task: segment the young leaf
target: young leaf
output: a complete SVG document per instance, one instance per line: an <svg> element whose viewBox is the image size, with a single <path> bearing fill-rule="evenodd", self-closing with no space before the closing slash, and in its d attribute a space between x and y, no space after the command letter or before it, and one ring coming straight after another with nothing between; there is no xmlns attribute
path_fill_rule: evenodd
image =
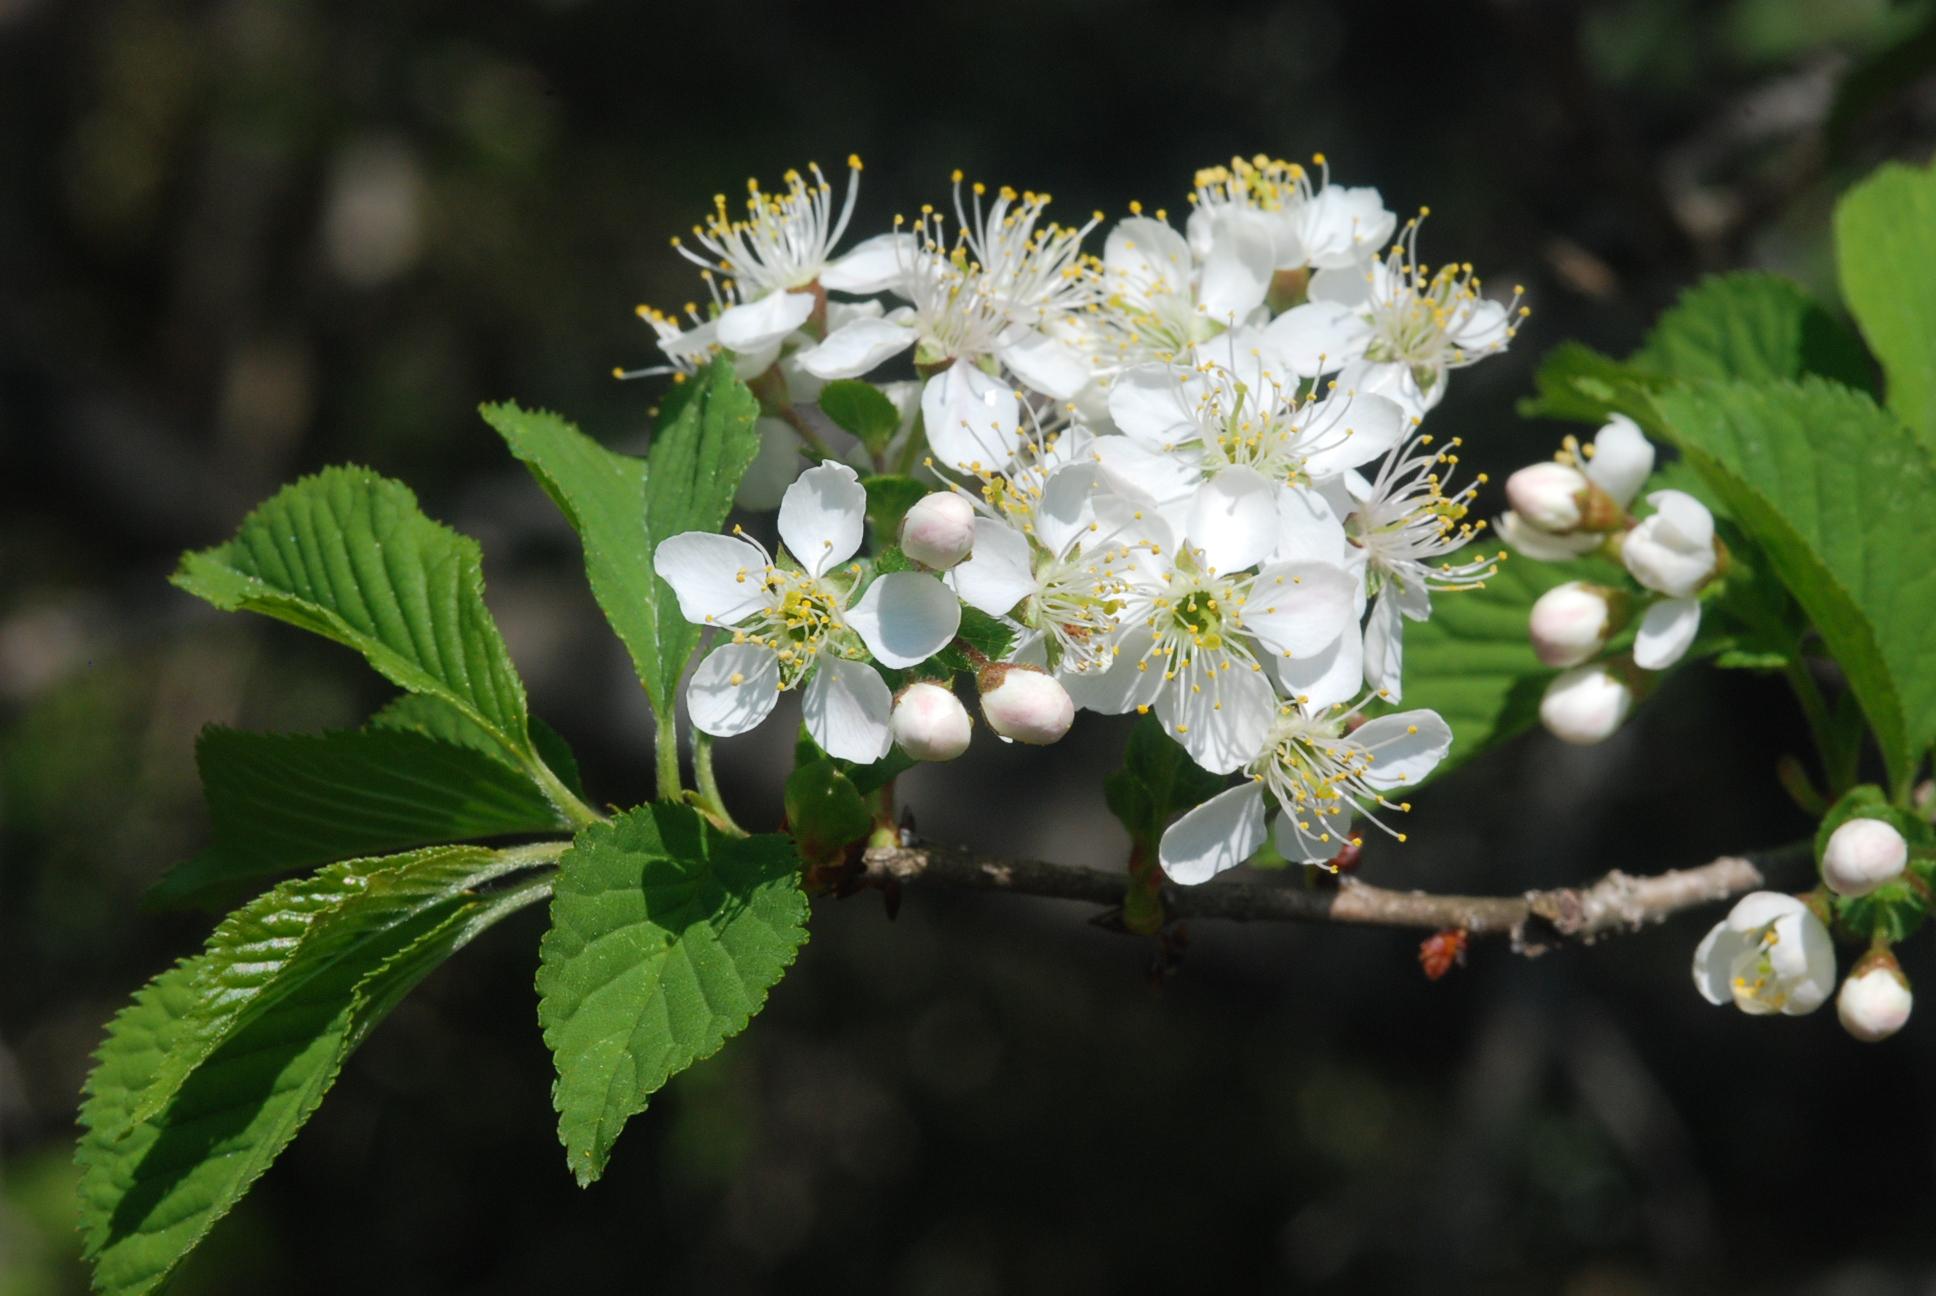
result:
<svg viewBox="0 0 1936 1296"><path fill-rule="evenodd" d="M759 450L758 401L733 374L729 360L721 357L697 380L698 386L680 408L677 417L659 431L652 447L645 489L646 534L650 547L682 531L718 531L725 521L739 483ZM684 620L671 587L652 573L654 596L648 604L654 633L641 675L657 717L672 716L678 682L699 641L700 629Z"/></svg>
<svg viewBox="0 0 1936 1296"><path fill-rule="evenodd" d="M856 786L826 757L798 765L786 781L784 799L787 824L803 860L810 865L838 859L849 845L865 837L872 826L872 817Z"/></svg>
<svg viewBox="0 0 1936 1296"><path fill-rule="evenodd" d="M866 492L866 514L876 551L897 545L901 523L909 509L928 493L928 488L911 477L900 475L871 475L863 478L861 483Z"/></svg>
<svg viewBox="0 0 1936 1296"><path fill-rule="evenodd" d="M175 584L225 610L252 610L276 617L358 650L381 673L406 690L435 696L456 708L522 765L536 764L528 728L524 690L483 599L481 559L475 542L425 517L408 488L361 468L331 468L283 489L247 518L233 541L185 556L173 579Z"/></svg>
<svg viewBox="0 0 1936 1296"><path fill-rule="evenodd" d="M715 1052L756 1013L806 938L807 903L792 842L778 834L735 839L716 832L691 808L660 802L641 807L610 823L583 829L561 861L537 978L540 1023L558 1071L553 1097L568 1161L581 1186L599 1177L626 1119L639 1112L670 1076Z"/></svg>
<svg viewBox="0 0 1936 1296"><path fill-rule="evenodd" d="M77 1155L84 1250L94 1266L94 1287L109 1296L138 1296L162 1286L187 1254L269 1166L316 1108L350 1052L413 984L440 960L420 953L428 945L446 956L474 917L455 901L345 958L237 1033L203 1062L161 1114L136 1123L130 1115L158 1065L182 1041L202 1000L196 984L199 960L186 961L150 983L112 1023L89 1080L80 1119L85 1128Z"/></svg>
<svg viewBox="0 0 1936 1296"><path fill-rule="evenodd" d="M419 694L401 694L376 712L367 723L366 729L400 730L419 733L449 744L467 747L513 769L520 768L484 732L455 709L436 698ZM575 795L585 795L577 759L566 740L542 718L534 715L528 718L533 747L542 760Z"/></svg>
<svg viewBox="0 0 1936 1296"><path fill-rule="evenodd" d="M1754 540L1846 674L1896 779L1907 778L1936 733L1936 544L1928 525L1928 501L1936 496L1936 465L1914 436L1864 395L1810 378L1799 384L1710 384L1661 394L1657 399L1665 428Z"/></svg>
<svg viewBox="0 0 1936 1296"><path fill-rule="evenodd" d="M545 859L528 848L501 852L476 847L442 846L399 856L348 861L283 884L229 915L210 936L193 981L199 1002L184 1024L182 1037L162 1061L130 1115L138 1123L163 1110L189 1075L239 1030L342 959L472 888Z"/></svg>
<svg viewBox="0 0 1936 1296"><path fill-rule="evenodd" d="M367 730L310 735L249 733L215 727L204 730L197 743L197 761L213 824L211 848L178 867L150 894L155 903L187 903L230 884L329 862L432 844L569 829L572 825L523 774L497 755L395 726L400 715L392 713Z"/></svg>
<svg viewBox="0 0 1936 1296"><path fill-rule="evenodd" d="M1619 412L1638 417L1645 408L1647 392L1663 384L1660 378L1572 341L1557 346L1544 355L1535 376L1536 395L1520 400L1516 410L1523 418L1546 418L1593 423L1604 422L1611 413Z"/></svg>
<svg viewBox="0 0 1936 1296"><path fill-rule="evenodd" d="M1122 767L1105 778L1104 786L1107 805L1138 844L1152 850L1171 819L1221 791L1226 780L1197 766L1154 716L1146 714L1133 727Z"/></svg>
<svg viewBox="0 0 1936 1296"><path fill-rule="evenodd" d="M660 678L656 590L646 518L647 460L608 450L555 414L524 410L510 402L480 407L482 416L504 439L514 455L523 462L579 535L591 591L626 650L656 709L666 700L654 691Z"/></svg>
<svg viewBox="0 0 1936 1296"><path fill-rule="evenodd" d="M1628 362L1631 367L1677 381L1786 380L1814 374L1866 390L1873 380L1872 367L1860 343L1844 325L1791 280L1765 273L1740 272L1707 278L1683 293L1676 305L1662 315L1640 350Z"/></svg>
<svg viewBox="0 0 1936 1296"><path fill-rule="evenodd" d="M900 412L890 399L871 384L858 380L835 380L825 384L817 401L821 410L837 425L858 439L871 455L879 455L888 445L900 427Z"/></svg>
<svg viewBox="0 0 1936 1296"><path fill-rule="evenodd" d="M1929 288L1936 280L1936 167L1915 168L1894 164L1884 166L1842 198L1833 214L1840 289L1864 336L1884 365L1888 407L1930 446L1936 446L1936 296Z"/></svg>

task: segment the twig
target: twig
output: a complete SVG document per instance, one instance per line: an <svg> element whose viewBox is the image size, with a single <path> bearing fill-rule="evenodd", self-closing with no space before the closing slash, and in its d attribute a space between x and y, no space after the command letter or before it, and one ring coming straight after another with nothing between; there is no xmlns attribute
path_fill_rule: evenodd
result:
<svg viewBox="0 0 1936 1296"><path fill-rule="evenodd" d="M1519 896L1480 897L1395 891L1346 877L1335 880L1320 874L1315 886L1222 882L1188 888L1167 886L1161 894L1170 918L1343 923L1417 930L1462 929L1474 936L1508 936L1515 950L1530 957L1567 943L1590 943L1600 936L1636 930L1687 908L1730 898L1762 885L1762 866L1775 867L1806 850L1790 848L1756 857L1725 856L1697 867L1641 877L1615 870L1588 886L1529 891ZM879 886L932 885L1020 894L1114 906L1123 900L1126 875L1039 860L990 857L950 847L925 844L867 850L862 861L862 879Z"/></svg>

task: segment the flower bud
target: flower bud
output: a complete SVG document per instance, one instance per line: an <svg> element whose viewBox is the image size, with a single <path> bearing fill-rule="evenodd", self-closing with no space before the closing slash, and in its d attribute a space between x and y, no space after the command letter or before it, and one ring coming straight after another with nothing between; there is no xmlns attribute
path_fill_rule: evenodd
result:
<svg viewBox="0 0 1936 1296"><path fill-rule="evenodd" d="M1760 890L1743 897L1703 939L1694 954L1692 973L1698 991L1713 1005L1731 1004L1747 1014L1801 1016L1818 1009L1827 999L1835 983L1836 963L1833 939L1822 921L1799 897Z"/></svg>
<svg viewBox="0 0 1936 1296"><path fill-rule="evenodd" d="M1632 708L1634 695L1627 683L1603 665L1583 665L1564 672L1552 680L1542 697L1539 712L1543 726L1555 736L1569 743L1587 745L1603 741L1617 730Z"/></svg>
<svg viewBox="0 0 1936 1296"><path fill-rule="evenodd" d="M942 491L928 494L913 505L903 519L900 529L900 544L907 556L933 570L948 570L968 557L973 546L975 513L968 499L954 492Z"/></svg>
<svg viewBox="0 0 1936 1296"><path fill-rule="evenodd" d="M893 708L890 725L894 739L908 755L923 761L943 761L955 759L966 750L970 742L972 722L964 706L951 690L935 683L917 682L902 691Z"/></svg>
<svg viewBox="0 0 1936 1296"><path fill-rule="evenodd" d="M1643 586L1674 598L1687 598L1695 594L1715 572L1718 561L1713 516L1703 503L1682 491L1656 491L1647 498L1656 511L1629 531L1621 542L1621 557L1630 574Z"/></svg>
<svg viewBox="0 0 1936 1296"><path fill-rule="evenodd" d="M1656 451L1632 420L1625 415L1615 414L1596 436L1584 470L1587 477L1623 508L1630 503L1653 470Z"/></svg>
<svg viewBox="0 0 1936 1296"><path fill-rule="evenodd" d="M1613 589L1575 580L1550 589L1535 602L1530 612L1529 635L1536 657L1546 666L1563 668L1577 666L1597 656L1625 618L1625 597Z"/></svg>
<svg viewBox="0 0 1936 1296"><path fill-rule="evenodd" d="M1837 1015L1845 1029L1856 1039L1865 1042L1878 1042L1896 1033L1906 1024L1913 1006L1912 992L1894 957L1885 951L1866 957L1842 983L1836 999Z"/></svg>
<svg viewBox="0 0 1936 1296"><path fill-rule="evenodd" d="M1821 867L1824 880L1829 889L1842 896L1857 897L1867 895L1901 874L1907 862L1907 843L1899 831L1887 821L1871 818L1853 818L1838 826L1830 836L1824 848Z"/></svg>
<svg viewBox="0 0 1936 1296"><path fill-rule="evenodd" d="M1556 462L1543 462L1520 469L1511 474L1505 485L1507 497L1514 511L1529 524L1550 533L1568 533L1578 527L1582 519L1580 496L1589 489L1591 482L1576 469Z"/></svg>
<svg viewBox="0 0 1936 1296"><path fill-rule="evenodd" d="M1033 745L1048 745L1064 737L1074 721L1074 703L1065 688L1053 677L1037 669L1013 665L995 665L984 669L980 678L982 710L991 728L1002 737Z"/></svg>

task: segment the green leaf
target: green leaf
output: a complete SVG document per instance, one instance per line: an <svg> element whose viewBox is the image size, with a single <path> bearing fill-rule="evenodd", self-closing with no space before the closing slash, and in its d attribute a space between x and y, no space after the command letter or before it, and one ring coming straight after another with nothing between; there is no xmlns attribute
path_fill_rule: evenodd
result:
<svg viewBox="0 0 1936 1296"><path fill-rule="evenodd" d="M1645 422L1646 394L1664 382L1657 376L1601 354L1581 344L1568 341L1549 351L1543 358L1535 376L1536 395L1521 400L1516 407L1521 416L1593 423L1604 422L1610 413L1624 412Z"/></svg>
<svg viewBox="0 0 1936 1296"><path fill-rule="evenodd" d="M866 513L876 550L880 551L897 544L901 522L910 508L928 493L928 489L911 477L896 475L872 475L863 478L861 483L866 492Z"/></svg>
<svg viewBox="0 0 1936 1296"><path fill-rule="evenodd" d="M1586 580L1621 588L1623 575L1604 561L1589 559L1564 563L1544 563L1514 556L1479 588L1434 594L1431 619L1406 625L1402 707L1435 709L1452 729L1453 745L1433 775L1439 777L1461 763L1531 727L1537 721L1540 698L1556 671L1542 665L1532 652L1528 635L1530 609L1541 593L1570 580Z"/></svg>
<svg viewBox="0 0 1936 1296"><path fill-rule="evenodd" d="M83 1238L97 1289L112 1296L136 1296L162 1286L188 1253L261 1175L314 1111L350 1053L421 978L485 927L542 893L524 888L488 898L447 901L353 949L242 1026L203 1060L159 1113L139 1122L132 1117L169 1056L196 1040L194 1021L205 1006L202 958L185 961L148 984L112 1022L88 1082L80 1119L85 1129L77 1154Z"/></svg>
<svg viewBox="0 0 1936 1296"><path fill-rule="evenodd" d="M582 1186L600 1176L622 1127L673 1074L711 1055L754 1016L805 940L807 904L792 843L782 835L726 838L688 807L657 802L581 832L561 861L537 978L540 1022L558 1072L553 1094L568 1162Z"/></svg>
<svg viewBox="0 0 1936 1296"><path fill-rule="evenodd" d="M1867 342L1882 362L1886 377L1888 406L1903 422L1920 434L1926 446L1936 446L1936 290L1936 166L1917 169L1893 163L1882 167L1841 199L1833 216L1840 288Z"/></svg>
<svg viewBox="0 0 1936 1296"><path fill-rule="evenodd" d="M631 658L637 676L646 687L657 714L671 715L666 705L670 694L656 691L661 681L657 586L651 563L652 541L646 528L647 460L606 449L555 413L524 410L509 402L479 407L481 415L503 438L515 457L522 461L579 535L591 591Z"/></svg>
<svg viewBox="0 0 1936 1296"><path fill-rule="evenodd" d="M151 894L156 903L186 903L231 884L333 861L431 844L554 831L573 826L522 773L480 745L459 745L394 725L401 716L390 714L368 730L311 735L250 733L215 727L205 729L197 742L197 762L214 829L211 848L175 869Z"/></svg>
<svg viewBox="0 0 1936 1296"><path fill-rule="evenodd" d="M1931 500L1936 498L1936 466L1911 434L1864 395L1810 378L1799 384L1713 384L1664 393L1657 398L1665 429L1758 546L1846 674L1896 780L1906 779L1936 733L1936 538L1929 525Z"/></svg>
<svg viewBox="0 0 1936 1296"><path fill-rule="evenodd" d="M798 765L786 781L784 796L786 820L802 860L811 865L837 860L850 845L864 838L872 827L872 817L856 786L829 759L823 758Z"/></svg>
<svg viewBox="0 0 1936 1296"><path fill-rule="evenodd" d="M440 846L406 855L348 861L278 886L228 916L209 938L193 981L199 1004L187 1019L182 1036L155 1072L147 1090L135 1104L130 1120L141 1122L161 1111L195 1069L243 1027L339 960L466 891L537 862L528 850L500 851L464 846Z"/></svg>
<svg viewBox="0 0 1936 1296"><path fill-rule="evenodd" d="M1640 350L1627 362L1633 368L1676 381L1785 380L1815 374L1866 390L1872 383L1872 368L1859 340L1837 319L1791 280L1765 273L1741 272L1705 279L1682 294L1676 305L1662 315Z"/></svg>
<svg viewBox="0 0 1936 1296"><path fill-rule="evenodd" d="M901 426L900 412L891 400L871 384L858 380L835 380L825 384L817 400L820 408L834 423L858 439L871 456L880 456Z"/></svg>
<svg viewBox="0 0 1936 1296"><path fill-rule="evenodd" d="M1152 715L1144 714L1133 727L1122 767L1105 778L1104 787L1107 806L1138 844L1153 851L1166 826L1176 816L1223 790L1225 779L1202 769L1192 761L1182 747L1165 733L1163 725Z"/></svg>
<svg viewBox="0 0 1936 1296"><path fill-rule="evenodd" d="M654 438L645 488L645 515L648 550L670 536L688 531L719 531L726 519L740 481L758 453L760 442L755 426L759 411L758 401L733 374L729 360L721 356L701 377L677 414ZM647 604L653 631L641 676L657 717L673 716L678 682L700 639L700 628L684 620L671 586L651 573L654 594Z"/></svg>
<svg viewBox="0 0 1936 1296"><path fill-rule="evenodd" d="M232 542L185 556L173 579L177 585L225 610L252 610L289 622L355 649L394 684L447 701L521 763L533 763L524 690L484 602L480 553L475 542L425 517L408 488L361 468L332 468L288 486L248 516Z"/></svg>
<svg viewBox="0 0 1936 1296"><path fill-rule="evenodd" d="M513 769L520 768L484 732L455 709L436 698L417 694L402 694L372 715L365 728L410 731L471 749ZM577 759L565 739L539 716L529 717L533 747L544 762L575 795L585 795Z"/></svg>

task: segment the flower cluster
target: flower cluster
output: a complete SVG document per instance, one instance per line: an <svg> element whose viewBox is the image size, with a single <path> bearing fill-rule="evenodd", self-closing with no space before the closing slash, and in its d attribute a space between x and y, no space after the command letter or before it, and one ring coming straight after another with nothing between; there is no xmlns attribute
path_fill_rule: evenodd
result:
<svg viewBox="0 0 1936 1296"><path fill-rule="evenodd" d="M1614 733L1630 711L1645 673L1665 670L1680 660L1696 640L1702 617L1700 594L1725 573L1727 558L1711 513L1702 502L1680 490L1660 489L1646 494L1647 515L1637 519L1629 512L1654 469L1655 450L1630 419L1616 414L1586 446L1570 438L1553 460L1520 469L1508 478L1505 489L1511 508L1498 521L1499 534L1519 554L1536 560L1563 561L1598 551L1618 557L1633 588L1574 580L1543 593L1531 609L1529 631L1534 652L1544 664L1563 670L1548 687L1539 708L1543 724L1569 743L1597 743ZM1604 658L1609 643L1639 613L1630 653Z"/></svg>
<svg viewBox="0 0 1936 1296"><path fill-rule="evenodd" d="M1803 1015L1815 1011L1834 991L1839 1020L1851 1036L1874 1043L1895 1034L1907 1023L1913 1001L1909 982L1887 945L1880 942L1860 958L1835 992L1837 962L1830 928L1824 920L1833 896L1848 899L1868 896L1903 875L1909 858L1908 842L1895 826L1883 819L1854 816L1838 825L1824 843L1819 867L1827 896L1799 897L1764 891L1747 895L1704 937L1693 958L1693 976L1697 989L1711 1004L1732 1004L1749 1015Z"/></svg>
<svg viewBox="0 0 1936 1296"><path fill-rule="evenodd" d="M1260 157L1198 172L1183 225L1136 205L1094 245L1100 214L1072 227L1049 219L1049 195L955 181L950 208L925 207L867 239L847 240L860 164L839 201L818 167L788 175L779 193L751 184L741 213L722 199L680 250L702 268L711 304L680 319L644 308L665 361L653 371L684 375L723 352L767 406L755 496L779 503L779 550L772 554L744 535L681 535L661 544L654 561L690 619L731 634L698 668L687 695L696 727L723 736L757 725L782 691L803 686L807 728L828 753L858 762L881 759L895 742L914 759L950 759L968 746L971 723L949 685L922 664L954 640L965 607L1006 626L1014 646L996 662L969 647L986 721L1005 741L1054 742L1076 712L1152 712L1198 765L1245 781L1189 812L1162 839L1161 863L1175 881L1200 882L1259 850L1274 812L1276 848L1288 859L1320 864L1335 857L1445 755L1451 733L1432 711L1389 712L1402 699L1404 626L1430 616L1435 593L1478 587L1505 553L1455 558L1486 526L1467 517L1481 477L1455 487L1459 443L1421 430L1457 370L1506 348L1524 308L1485 296L1469 263L1428 266L1418 255L1424 211L1401 224L1374 189L1332 184L1322 156L1311 166ZM855 471L893 470L926 473L931 491L900 524L898 571L856 560L870 503ZM828 382L871 381L905 413L887 445L844 439L814 405Z"/></svg>

